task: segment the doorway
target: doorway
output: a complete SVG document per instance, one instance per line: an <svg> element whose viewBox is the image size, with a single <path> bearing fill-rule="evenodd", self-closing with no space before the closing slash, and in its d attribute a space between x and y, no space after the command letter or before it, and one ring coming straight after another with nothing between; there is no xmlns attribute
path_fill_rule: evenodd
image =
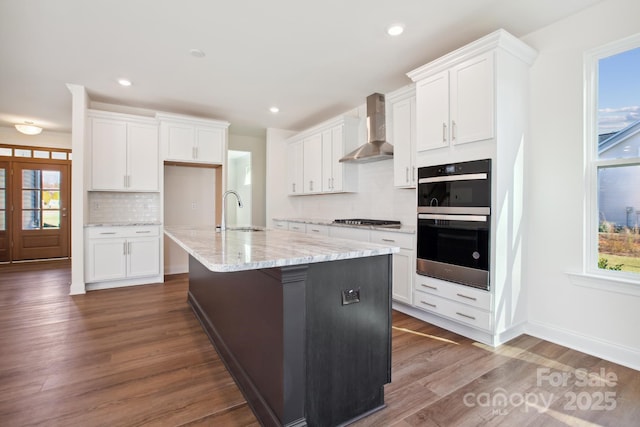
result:
<svg viewBox="0 0 640 427"><path fill-rule="evenodd" d="M228 150L228 157L227 180L227 189L237 191L243 203L243 207L239 208L237 204L229 200L226 207L227 211L227 224L242 226L253 225L252 208L252 157L251 152L246 151Z"/></svg>
<svg viewBox="0 0 640 427"><path fill-rule="evenodd" d="M63 153L52 151L26 149L22 147L12 150L11 156L3 157L0 163L0 262L26 261L59 258L68 258L70 254L70 163L67 159L67 152ZM60 160L60 154L64 154L65 160Z"/></svg>

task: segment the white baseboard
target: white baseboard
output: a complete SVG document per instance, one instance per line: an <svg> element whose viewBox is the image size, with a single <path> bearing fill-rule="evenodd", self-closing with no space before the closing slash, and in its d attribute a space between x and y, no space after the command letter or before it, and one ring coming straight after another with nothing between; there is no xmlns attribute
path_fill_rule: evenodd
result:
<svg viewBox="0 0 640 427"><path fill-rule="evenodd" d="M184 265L185 264L167 265L165 263L164 274L165 275L170 275L188 273L189 271L188 264Z"/></svg>
<svg viewBox="0 0 640 427"><path fill-rule="evenodd" d="M640 371L640 350L614 343L594 337L580 334L570 330L560 328L540 322L528 322L525 328L525 333L569 348L625 366L635 370Z"/></svg>
<svg viewBox="0 0 640 427"><path fill-rule="evenodd" d="M133 279L129 279L113 281L98 282L92 283L87 283L85 287L86 291L90 291L123 287L149 284L153 284L164 283L164 276L160 275L161 276L153 276Z"/></svg>

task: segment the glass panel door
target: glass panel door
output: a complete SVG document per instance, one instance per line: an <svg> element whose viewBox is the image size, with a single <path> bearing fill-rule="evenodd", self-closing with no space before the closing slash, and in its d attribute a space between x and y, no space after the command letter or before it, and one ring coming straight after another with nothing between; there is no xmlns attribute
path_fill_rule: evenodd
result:
<svg viewBox="0 0 640 427"><path fill-rule="evenodd" d="M0 162L0 262L6 262L10 260L9 227L9 218L7 212L8 203L7 199L8 195L9 173L9 162Z"/></svg>
<svg viewBox="0 0 640 427"><path fill-rule="evenodd" d="M69 183L67 178L68 165L34 163L14 163L14 209L14 216L15 223L14 230L14 249L13 260L19 260L66 257L69 255L68 242L68 219L67 214Z"/></svg>

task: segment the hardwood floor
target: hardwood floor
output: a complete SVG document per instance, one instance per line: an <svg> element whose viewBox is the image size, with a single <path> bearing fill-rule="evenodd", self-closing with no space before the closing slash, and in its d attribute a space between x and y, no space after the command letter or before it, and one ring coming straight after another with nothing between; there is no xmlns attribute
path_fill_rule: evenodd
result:
<svg viewBox="0 0 640 427"><path fill-rule="evenodd" d="M72 297L68 295L70 273L67 262L0 268L0 426L50 425L55 426L255 426L259 425L186 303L187 275L169 277L166 283L99 291ZM353 424L357 426L475 426L479 425L528 426L638 426L640 418L640 372L528 336L522 336L495 350L394 311L393 330L392 383L385 387L387 408Z"/></svg>

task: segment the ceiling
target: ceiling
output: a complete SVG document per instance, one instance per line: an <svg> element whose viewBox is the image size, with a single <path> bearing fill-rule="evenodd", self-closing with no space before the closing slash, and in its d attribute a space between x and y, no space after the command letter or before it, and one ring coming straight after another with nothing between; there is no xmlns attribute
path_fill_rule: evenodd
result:
<svg viewBox="0 0 640 427"><path fill-rule="evenodd" d="M49 131L71 132L71 96L65 83L84 85L92 101L227 120L239 129L274 128L300 130L363 104L367 95L376 92L385 93L410 83L405 73L500 27L520 37L592 5L600 0L333 0L237 0L233 1L191 0L0 0L0 126L11 126L15 123L31 121ZM405 32L397 37L388 36L385 29L394 22L405 25ZM120 78L131 79L132 87L122 87L116 81ZM199 59L190 54L190 49L201 49L206 55ZM277 105L281 111L275 115L268 110Z"/></svg>

